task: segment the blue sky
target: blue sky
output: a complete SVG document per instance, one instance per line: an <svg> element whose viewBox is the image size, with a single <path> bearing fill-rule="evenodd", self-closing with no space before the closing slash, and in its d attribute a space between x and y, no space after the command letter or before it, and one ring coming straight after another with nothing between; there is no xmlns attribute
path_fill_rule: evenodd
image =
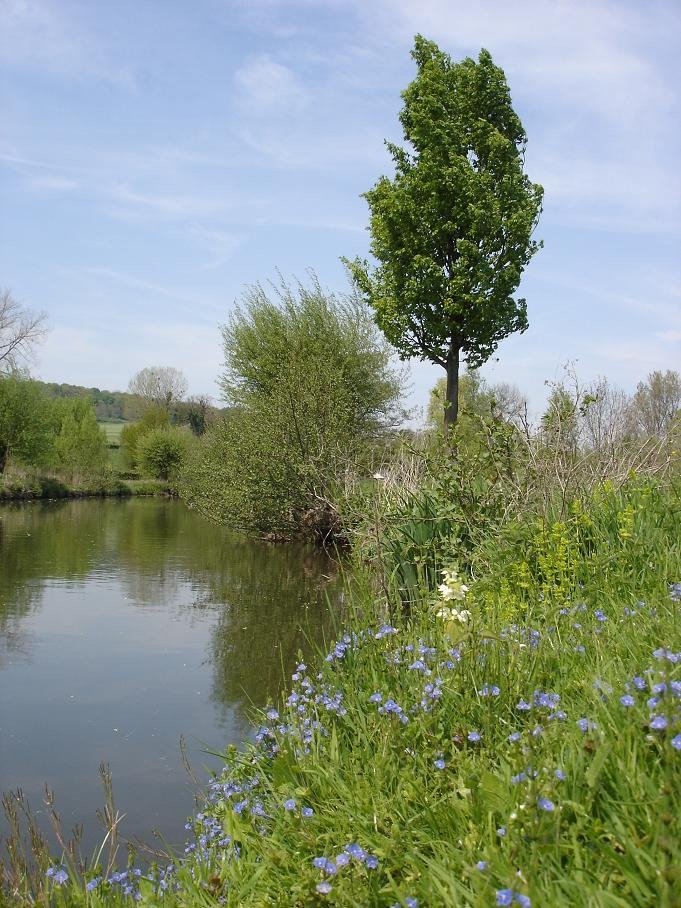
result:
<svg viewBox="0 0 681 908"><path fill-rule="evenodd" d="M88 0L0 0L0 135L0 282L25 304L48 312L51 331L32 368L37 377L120 390L143 365L174 365L187 373L191 391L218 395L215 381L222 364L219 327L248 284L277 277L302 278L310 267L331 290L348 286L339 257L368 253L367 208L360 194L391 168L382 140L399 140L400 93L415 73L409 54L415 32L420 32L458 59L487 47L506 73L515 105L528 133L527 172L545 187L545 205L537 236L546 244L530 264L520 288L528 302L530 330L505 342L483 372L489 380L515 382L539 409L562 364L572 360L584 380L604 374L629 391L653 368L677 368L681 362L680 155L681 7L676 0L641 2L590 0L297 0ZM440 369L412 363L410 403L421 407Z"/></svg>

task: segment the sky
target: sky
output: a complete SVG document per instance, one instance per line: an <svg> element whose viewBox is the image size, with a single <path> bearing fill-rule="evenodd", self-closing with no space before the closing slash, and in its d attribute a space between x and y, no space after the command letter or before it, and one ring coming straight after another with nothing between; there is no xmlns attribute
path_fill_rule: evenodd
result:
<svg viewBox="0 0 681 908"><path fill-rule="evenodd" d="M530 329L505 341L482 371L488 381L516 383L537 412L568 361L585 382L603 374L629 392L651 371L681 365L681 155L681 4L674 0L351 0L0 0L0 283L25 305L48 314L50 333L38 350L31 372L44 380L121 390L144 365L168 365L184 370L192 392L220 398L216 382L223 364L220 329L248 286L283 278L304 281L310 268L330 291L349 289L341 258L369 255L368 208L361 195L392 168L383 140L400 141L400 93L416 74L410 52L416 32L435 41L457 61L486 47L506 74L514 104L528 134L526 172L545 189L544 210L535 236L545 243L526 270L518 293L527 299ZM442 369L411 361L408 399L415 421Z"/></svg>

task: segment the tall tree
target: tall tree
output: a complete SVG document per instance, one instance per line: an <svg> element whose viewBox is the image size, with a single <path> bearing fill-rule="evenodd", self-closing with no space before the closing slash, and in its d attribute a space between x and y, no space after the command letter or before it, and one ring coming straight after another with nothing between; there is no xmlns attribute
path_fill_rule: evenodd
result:
<svg viewBox="0 0 681 908"><path fill-rule="evenodd" d="M647 435L661 436L668 432L675 420L679 418L681 410L681 376L677 370L656 371L649 374L645 382L639 382L633 400L632 411L633 419L639 431Z"/></svg>
<svg viewBox="0 0 681 908"><path fill-rule="evenodd" d="M0 373L10 373L21 365L23 361L30 358L34 346L44 335L46 331L46 314L33 312L20 304L7 289L1 289L0 294Z"/></svg>
<svg viewBox="0 0 681 908"><path fill-rule="evenodd" d="M456 64L433 43L417 35L412 55L419 72L402 95L405 104L399 116L407 147L386 143L395 164L394 180L383 176L365 195L370 207L371 250L379 264L374 270L360 258L348 264L356 283L376 313L376 321L402 357L429 360L447 369L445 425L449 427L457 420L459 368L463 358L471 369L483 364L507 335L528 328L525 299L513 299L524 269L540 245L531 239L541 208L543 190L523 173L526 135L512 104L505 76L486 50L481 50L477 61L467 58Z"/></svg>
<svg viewBox="0 0 681 908"><path fill-rule="evenodd" d="M181 371L173 367L166 367L154 366L144 368L137 372L130 381L128 389L130 393L141 397L147 406L159 408L169 412L172 406L181 400L187 392L188 384L185 376Z"/></svg>

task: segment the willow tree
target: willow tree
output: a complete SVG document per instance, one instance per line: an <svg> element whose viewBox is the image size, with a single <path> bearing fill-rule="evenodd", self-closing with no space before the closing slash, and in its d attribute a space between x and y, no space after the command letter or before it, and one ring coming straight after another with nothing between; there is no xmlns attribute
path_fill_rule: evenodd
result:
<svg viewBox="0 0 681 908"><path fill-rule="evenodd" d="M463 359L471 369L479 367L493 354L502 338L528 327L525 299L514 299L523 270L540 245L531 238L541 210L543 187L532 183L523 170L526 135L512 104L505 76L486 50L481 50L477 62L469 57L456 64L433 43L417 35L412 53L418 74L403 93L404 106L400 114L406 147L386 143L395 165L394 179L383 176L365 195L370 208L371 251L379 265L373 268L361 258L348 263L355 282L375 312L376 321L403 359L415 357L441 365L446 371L445 426L450 427L457 420L459 368Z"/></svg>

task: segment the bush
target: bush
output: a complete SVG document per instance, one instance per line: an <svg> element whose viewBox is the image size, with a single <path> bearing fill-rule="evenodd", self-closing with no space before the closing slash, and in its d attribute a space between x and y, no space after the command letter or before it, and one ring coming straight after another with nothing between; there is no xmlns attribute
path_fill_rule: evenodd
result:
<svg viewBox="0 0 681 908"><path fill-rule="evenodd" d="M58 429L54 443L55 453L55 465L61 470L73 476L99 475L103 473L108 463L107 437L96 421L94 409L89 401L84 399L60 400L56 406Z"/></svg>
<svg viewBox="0 0 681 908"><path fill-rule="evenodd" d="M203 511L247 532L282 537L301 535L322 538L339 531L337 515L332 500L334 487L347 470L367 468L373 446L382 441L399 419L400 380L390 364L391 349L380 339L366 307L355 297L339 297L324 292L315 280L310 288L299 286L295 293L283 285L273 302L259 285L247 292L244 305L223 329L226 369L221 383L230 411L207 436L190 468L183 492L189 501Z"/></svg>
<svg viewBox="0 0 681 908"><path fill-rule="evenodd" d="M0 377L0 474L4 471L10 457L23 464L40 465L47 462L51 453L54 429L53 414L48 400L37 383L16 374Z"/></svg>
<svg viewBox="0 0 681 908"><path fill-rule="evenodd" d="M138 444L143 437L154 429L169 427L169 420L167 411L159 408L149 407L145 411L139 421L125 425L121 431L120 442L128 464L133 467L136 463Z"/></svg>
<svg viewBox="0 0 681 908"><path fill-rule="evenodd" d="M166 481L177 476L178 472L185 462L190 444L190 439L186 431L172 427L153 429L142 436L138 441L136 447L136 462L139 470L145 476Z"/></svg>

